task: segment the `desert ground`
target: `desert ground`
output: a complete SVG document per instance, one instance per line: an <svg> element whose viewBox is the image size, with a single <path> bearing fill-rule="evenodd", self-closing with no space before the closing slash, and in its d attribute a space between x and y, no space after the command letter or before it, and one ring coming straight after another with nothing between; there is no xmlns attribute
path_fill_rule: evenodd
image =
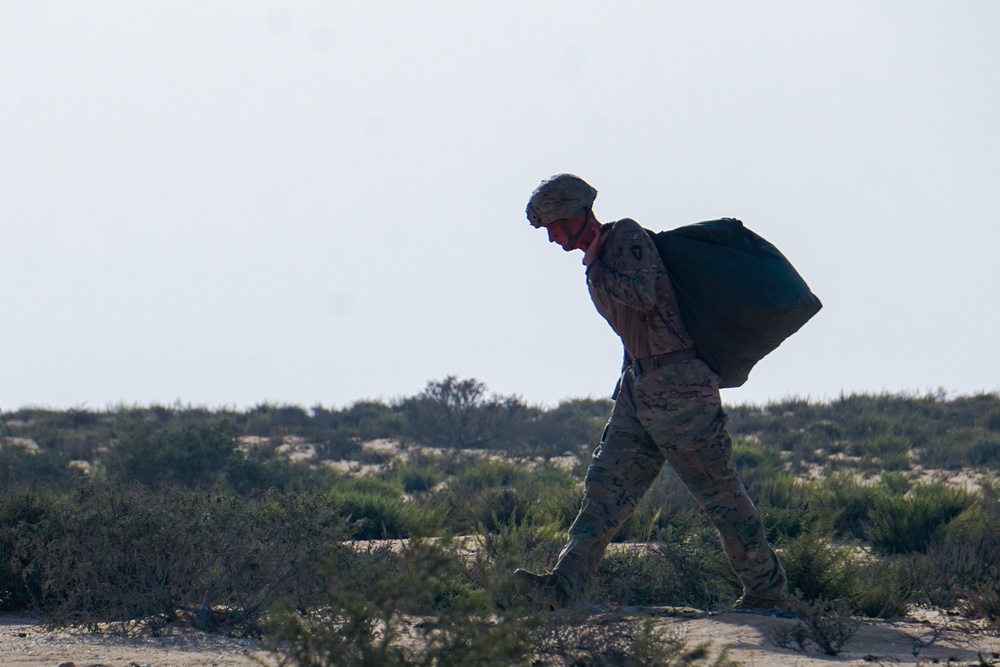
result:
<svg viewBox="0 0 1000 667"><path fill-rule="evenodd" d="M834 665L943 665L984 667L1000 664L1000 638L963 626L938 615L912 616L898 622L864 621L839 656L826 656L812 646L808 652L775 646L774 635L797 621L740 613L711 614L675 608L635 607L616 610L639 624L652 617L664 633L683 639L689 647L711 641L713 653L726 649L731 659L747 667L830 667ZM169 629L156 638L145 634L128 637L74 630L47 630L27 616L0 616L0 663L6 667L57 667L71 663L76 667L262 667L279 666L281 657L255 640L212 635L191 630Z"/></svg>
<svg viewBox="0 0 1000 667"><path fill-rule="evenodd" d="M80 630L47 630L30 617L7 615L0 615L0 663L5 667L57 667L71 663L75 667L130 667L148 665L152 667L179 667L210 666L221 667L270 666L278 664L277 656L263 649L257 641L206 634L194 630L170 632L158 637L146 635L127 637L110 634L98 634Z"/></svg>

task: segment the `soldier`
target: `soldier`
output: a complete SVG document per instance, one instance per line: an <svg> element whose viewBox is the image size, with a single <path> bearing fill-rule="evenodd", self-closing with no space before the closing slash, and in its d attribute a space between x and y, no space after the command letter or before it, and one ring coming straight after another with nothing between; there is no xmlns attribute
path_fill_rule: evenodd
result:
<svg viewBox="0 0 1000 667"><path fill-rule="evenodd" d="M601 225L591 210L597 191L577 176L561 173L543 181L531 195L526 212L531 225L547 230L549 240L567 251L583 250L588 289L597 309L623 341L627 361L614 394L615 404L586 475L583 503L553 572L539 576L518 568L513 581L534 602L554 610L572 603L595 578L598 564L611 539L627 518L667 462L717 527L728 560L744 587L735 609L773 613L788 611L786 575L766 538L759 514L736 472L716 375L696 354L692 340L680 318L675 294L658 251L646 231L631 218Z"/></svg>

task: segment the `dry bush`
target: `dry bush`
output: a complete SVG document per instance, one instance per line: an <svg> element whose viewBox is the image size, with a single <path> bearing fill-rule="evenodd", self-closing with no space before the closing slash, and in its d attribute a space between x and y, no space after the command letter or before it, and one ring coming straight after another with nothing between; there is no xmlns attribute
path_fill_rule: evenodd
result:
<svg viewBox="0 0 1000 667"><path fill-rule="evenodd" d="M512 574L518 567L537 572L543 571L555 562L564 540L565 535L549 526L538 527L526 522L513 522L501 526L496 533L479 532L476 536L477 547L470 565L470 576L472 585L485 590L498 609L515 609L524 600L513 585Z"/></svg>
<svg viewBox="0 0 1000 667"><path fill-rule="evenodd" d="M36 526L55 514L56 497L51 491L40 489L35 491L8 492L0 496L0 610L13 610L26 608L40 592L40 582L38 575L24 571L29 562L32 554L25 549L24 536Z"/></svg>
<svg viewBox="0 0 1000 667"><path fill-rule="evenodd" d="M650 618L643 622L614 615L590 616L578 612L548 616L542 631L542 640L533 664L557 667L638 667L643 666L674 667L736 667L724 650L712 660L708 642L692 648L688 647L681 633L671 629L657 628Z"/></svg>
<svg viewBox="0 0 1000 667"><path fill-rule="evenodd" d="M346 539L345 521L336 510L319 497L269 493L253 499L166 489L154 494L138 484L117 488L107 484L83 484L73 497L54 502L37 522L22 528L16 548L26 578L37 582L33 603L49 624L94 626L113 621L121 631L140 621L155 629L165 623L183 619L204 630L224 628L253 633L261 614L272 601L288 597L301 607L316 602L320 579L315 565Z"/></svg>
<svg viewBox="0 0 1000 667"><path fill-rule="evenodd" d="M334 665L357 665L363 667L399 667L443 665L506 666L530 664L530 656L539 639L540 616L526 613L522 605L505 611L496 610L485 592L470 585L469 571L462 555L449 542L413 540L400 552L380 547L366 550L342 552L328 564L327 587L320 610L301 614L287 608L274 619L271 636L288 663L302 667Z"/></svg>
<svg viewBox="0 0 1000 667"><path fill-rule="evenodd" d="M854 636L861 622L852 615L848 600L816 600L811 602L793 598L790 602L799 619L793 622L774 625L764 632L773 644L782 648L789 648L793 645L805 653L813 644L826 655L835 656L839 654L842 647Z"/></svg>
<svg viewBox="0 0 1000 667"><path fill-rule="evenodd" d="M798 649L799 651L806 652L809 644L808 627L805 623L798 621L786 623L782 622L766 627L763 632L766 638L774 645L783 649Z"/></svg>
<svg viewBox="0 0 1000 667"><path fill-rule="evenodd" d="M647 546L639 545L627 545L606 555L600 564L597 583L599 600L613 604L634 605L665 604L708 609L726 606L739 586L718 543L714 528L697 524L689 530L665 531L665 543Z"/></svg>

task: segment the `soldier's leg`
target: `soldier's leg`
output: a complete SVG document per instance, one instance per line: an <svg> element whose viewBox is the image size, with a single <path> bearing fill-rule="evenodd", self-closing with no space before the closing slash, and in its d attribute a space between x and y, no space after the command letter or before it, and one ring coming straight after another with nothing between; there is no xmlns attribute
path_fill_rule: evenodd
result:
<svg viewBox="0 0 1000 667"><path fill-rule="evenodd" d="M585 479L585 494L581 509L570 529L568 541L561 553L554 573L563 583L571 597L580 593L595 577L599 563L608 544L622 524L626 521L663 466L665 457L635 417L628 396L619 396Z"/></svg>
<svg viewBox="0 0 1000 667"><path fill-rule="evenodd" d="M759 513L748 495L735 467L731 440L726 428L727 417L721 406L715 376L700 362L692 362L666 378L664 385L637 392L636 401L640 418L650 434L662 447L668 462L716 526L729 561L744 587L744 595L766 601L784 600L787 596L785 571L767 541Z"/></svg>
<svg viewBox="0 0 1000 667"><path fill-rule="evenodd" d="M776 555L766 540L765 531L758 511L750 498L735 468L730 437L725 428L725 415L720 408L719 415L709 428L699 433L687 444L667 448L667 459L677 474L705 510L720 533L723 547L734 570L744 586L744 595L767 600L783 600L787 597L785 573Z"/></svg>

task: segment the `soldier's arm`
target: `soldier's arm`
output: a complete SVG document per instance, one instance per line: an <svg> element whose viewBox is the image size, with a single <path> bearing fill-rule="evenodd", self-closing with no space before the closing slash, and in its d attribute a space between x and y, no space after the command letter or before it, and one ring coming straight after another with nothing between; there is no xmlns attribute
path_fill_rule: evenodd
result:
<svg viewBox="0 0 1000 667"><path fill-rule="evenodd" d="M591 263L587 270L588 280L615 300L639 311L648 311L656 305L656 277L661 260L653 243L646 232L635 221L623 220L616 224L613 237L604 247L601 256Z"/></svg>

